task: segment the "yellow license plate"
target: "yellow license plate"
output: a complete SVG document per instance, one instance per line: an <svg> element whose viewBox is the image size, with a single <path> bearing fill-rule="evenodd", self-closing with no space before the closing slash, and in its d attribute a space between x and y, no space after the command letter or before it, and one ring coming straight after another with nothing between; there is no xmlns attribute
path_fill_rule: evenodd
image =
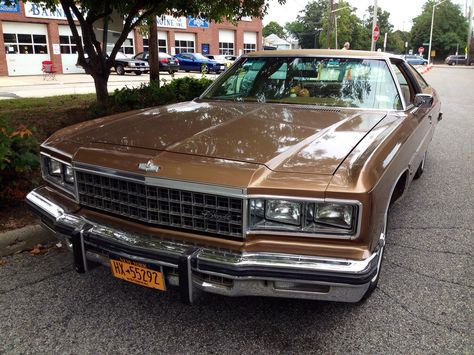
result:
<svg viewBox="0 0 474 355"><path fill-rule="evenodd" d="M120 258L120 260L110 259L110 262L113 275L117 278L137 284L147 287L165 291L166 289L162 272L150 269L147 265L142 263Z"/></svg>

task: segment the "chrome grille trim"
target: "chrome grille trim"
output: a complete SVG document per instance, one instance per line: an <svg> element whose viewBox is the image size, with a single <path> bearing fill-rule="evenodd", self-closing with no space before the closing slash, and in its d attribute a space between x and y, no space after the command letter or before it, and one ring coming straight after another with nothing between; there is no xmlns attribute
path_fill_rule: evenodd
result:
<svg viewBox="0 0 474 355"><path fill-rule="evenodd" d="M205 233L227 237L242 238L244 234L245 215L244 210L244 200L242 192L238 197L233 197L237 189L219 187L162 179L139 176L136 180L133 174L121 174L116 171L107 172L80 168L76 166L76 173L78 197L80 204L86 206L151 224ZM192 189L182 189L188 186ZM221 193L227 191L227 195Z"/></svg>

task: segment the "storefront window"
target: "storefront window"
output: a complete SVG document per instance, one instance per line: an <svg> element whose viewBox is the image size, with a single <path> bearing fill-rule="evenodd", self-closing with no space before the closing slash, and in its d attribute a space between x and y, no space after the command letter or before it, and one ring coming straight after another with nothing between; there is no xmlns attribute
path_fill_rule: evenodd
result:
<svg viewBox="0 0 474 355"><path fill-rule="evenodd" d="M47 41L46 35L27 34L4 33L3 37L5 44L5 54L48 54L48 50Z"/></svg>
<svg viewBox="0 0 474 355"><path fill-rule="evenodd" d="M224 55L233 55L234 53L234 43L224 42L219 42L219 54Z"/></svg>
<svg viewBox="0 0 474 355"><path fill-rule="evenodd" d="M194 41L178 40L176 40L175 43L175 48L176 54L181 53L194 53L195 49L194 48Z"/></svg>
<svg viewBox="0 0 474 355"><path fill-rule="evenodd" d="M244 54L247 53L253 52L256 51L256 45L255 43L251 44L253 43L244 43Z"/></svg>

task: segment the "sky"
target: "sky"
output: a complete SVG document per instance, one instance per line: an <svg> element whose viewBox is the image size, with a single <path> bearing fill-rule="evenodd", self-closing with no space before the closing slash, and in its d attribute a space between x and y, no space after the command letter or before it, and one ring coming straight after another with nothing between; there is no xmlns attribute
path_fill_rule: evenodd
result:
<svg viewBox="0 0 474 355"><path fill-rule="evenodd" d="M412 25L412 19L420 14L422 7L426 0L378 0L378 6L390 13L390 22L394 25L394 29L409 31ZM294 21L299 13L310 0L286 0L285 5L279 5L277 0L270 0L268 13L263 19L264 25L271 21L275 21L284 26L286 22L290 22ZM374 4L374 0L345 0L352 6L357 8L357 15L362 18L368 6ZM460 5L464 14L465 4L469 0L451 0L452 2Z"/></svg>

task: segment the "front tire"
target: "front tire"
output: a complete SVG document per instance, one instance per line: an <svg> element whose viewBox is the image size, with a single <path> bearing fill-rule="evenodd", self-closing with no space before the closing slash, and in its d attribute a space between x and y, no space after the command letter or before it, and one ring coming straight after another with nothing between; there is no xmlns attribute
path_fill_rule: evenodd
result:
<svg viewBox="0 0 474 355"><path fill-rule="evenodd" d="M135 71L135 75L140 75L143 73L140 71Z"/></svg>
<svg viewBox="0 0 474 355"><path fill-rule="evenodd" d="M456 64L456 62L452 62L451 65L451 66L455 66Z"/></svg>
<svg viewBox="0 0 474 355"><path fill-rule="evenodd" d="M123 66L121 65L117 65L115 68L117 74L119 75L123 75L125 74L125 70Z"/></svg>

